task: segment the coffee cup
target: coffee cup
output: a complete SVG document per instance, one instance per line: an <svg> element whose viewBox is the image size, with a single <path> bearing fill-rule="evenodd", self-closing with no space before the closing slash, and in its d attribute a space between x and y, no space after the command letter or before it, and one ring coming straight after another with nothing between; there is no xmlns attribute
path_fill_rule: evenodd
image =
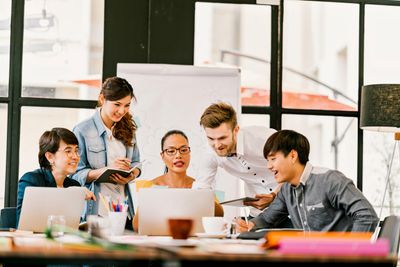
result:
<svg viewBox="0 0 400 267"><path fill-rule="evenodd" d="M171 235L173 239L187 239L192 229L193 225L193 220L191 219L176 218L172 218L168 220L169 228Z"/></svg>
<svg viewBox="0 0 400 267"><path fill-rule="evenodd" d="M224 219L223 217L202 217L202 224L206 234L218 234L225 233L227 230L227 224Z"/></svg>

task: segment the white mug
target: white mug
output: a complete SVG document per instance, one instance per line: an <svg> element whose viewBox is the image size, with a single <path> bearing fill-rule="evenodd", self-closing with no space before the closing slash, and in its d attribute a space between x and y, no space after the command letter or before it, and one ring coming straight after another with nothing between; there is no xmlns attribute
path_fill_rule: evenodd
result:
<svg viewBox="0 0 400 267"><path fill-rule="evenodd" d="M225 233L227 230L227 224L224 219L223 217L202 217L202 224L205 231L205 233L212 234L218 234Z"/></svg>

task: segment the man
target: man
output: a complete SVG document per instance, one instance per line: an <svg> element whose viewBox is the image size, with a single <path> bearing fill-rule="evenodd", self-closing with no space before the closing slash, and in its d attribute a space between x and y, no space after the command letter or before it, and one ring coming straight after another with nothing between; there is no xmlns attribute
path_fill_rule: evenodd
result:
<svg viewBox="0 0 400 267"><path fill-rule="evenodd" d="M276 130L258 126L248 127L241 129L237 123L237 116L233 107L225 103L221 102L212 105L207 108L202 115L200 121L200 125L204 128L209 144L216 153L209 154L201 169L201 173L194 185L195 188L211 188L214 182L218 167L222 168L230 174L244 181L246 196L257 197L258 201L246 203L246 204L254 207L249 214L254 217L256 216L273 201L279 189L274 179L272 174L266 167L267 162L262 153L262 148L267 138Z"/></svg>
<svg viewBox="0 0 400 267"><path fill-rule="evenodd" d="M352 231L373 232L379 220L372 206L359 190L355 186L352 181L337 171L313 167L309 162L309 154L310 146L306 137L294 131L288 130L283 130L275 133L266 141L264 148L264 155L268 160L268 167L274 174L277 183L284 183L273 203L257 217L249 221L248 226L244 220L238 220L239 231L261 228L273 228L289 215L293 224L294 228L299 228L305 231Z"/></svg>

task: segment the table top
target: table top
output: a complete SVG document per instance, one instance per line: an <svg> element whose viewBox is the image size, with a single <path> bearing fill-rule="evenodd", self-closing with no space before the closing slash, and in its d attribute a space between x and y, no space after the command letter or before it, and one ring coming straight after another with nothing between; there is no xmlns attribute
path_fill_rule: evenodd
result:
<svg viewBox="0 0 400 267"><path fill-rule="evenodd" d="M141 245L119 245L115 247L102 247L97 245L67 244L41 238L36 242L21 243L17 238L10 238L10 244L0 244L0 263L15 262L31 260L37 262L77 262L81 263L100 262L117 263L143 261L164 261L175 260L183 262L212 262L241 263L245 262L298 263L308 263L312 262L317 265L327 263L332 263L355 264L366 263L378 266L395 266L397 263L397 255L379 256L344 256L322 255L284 255L272 250L269 251L261 250L257 244L240 244L236 247L233 241L226 243L223 241L202 242L195 246L186 247L172 246L168 246L152 243L151 245L144 243ZM229 246L233 247L242 251L229 250ZM214 248L224 248L220 250Z"/></svg>

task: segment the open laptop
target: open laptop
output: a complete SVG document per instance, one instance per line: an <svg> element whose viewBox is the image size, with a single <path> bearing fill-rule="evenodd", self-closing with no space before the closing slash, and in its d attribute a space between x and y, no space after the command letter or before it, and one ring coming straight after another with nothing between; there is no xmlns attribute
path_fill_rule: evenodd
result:
<svg viewBox="0 0 400 267"><path fill-rule="evenodd" d="M26 187L19 221L18 229L23 230L27 230L35 232L44 232L47 226L47 219L49 215L62 215L65 217L66 225L74 229L78 229L80 218L83 212L85 204L85 188L81 187L58 188L46 187Z"/></svg>
<svg viewBox="0 0 400 267"><path fill-rule="evenodd" d="M143 188L138 192L139 220L139 227L138 231L140 235L169 235L168 219L173 218L187 218L195 220L190 236L195 234L193 233L204 232L201 221L202 217L209 216L214 216L214 195L212 190L188 189L171 189L149 188Z"/></svg>

